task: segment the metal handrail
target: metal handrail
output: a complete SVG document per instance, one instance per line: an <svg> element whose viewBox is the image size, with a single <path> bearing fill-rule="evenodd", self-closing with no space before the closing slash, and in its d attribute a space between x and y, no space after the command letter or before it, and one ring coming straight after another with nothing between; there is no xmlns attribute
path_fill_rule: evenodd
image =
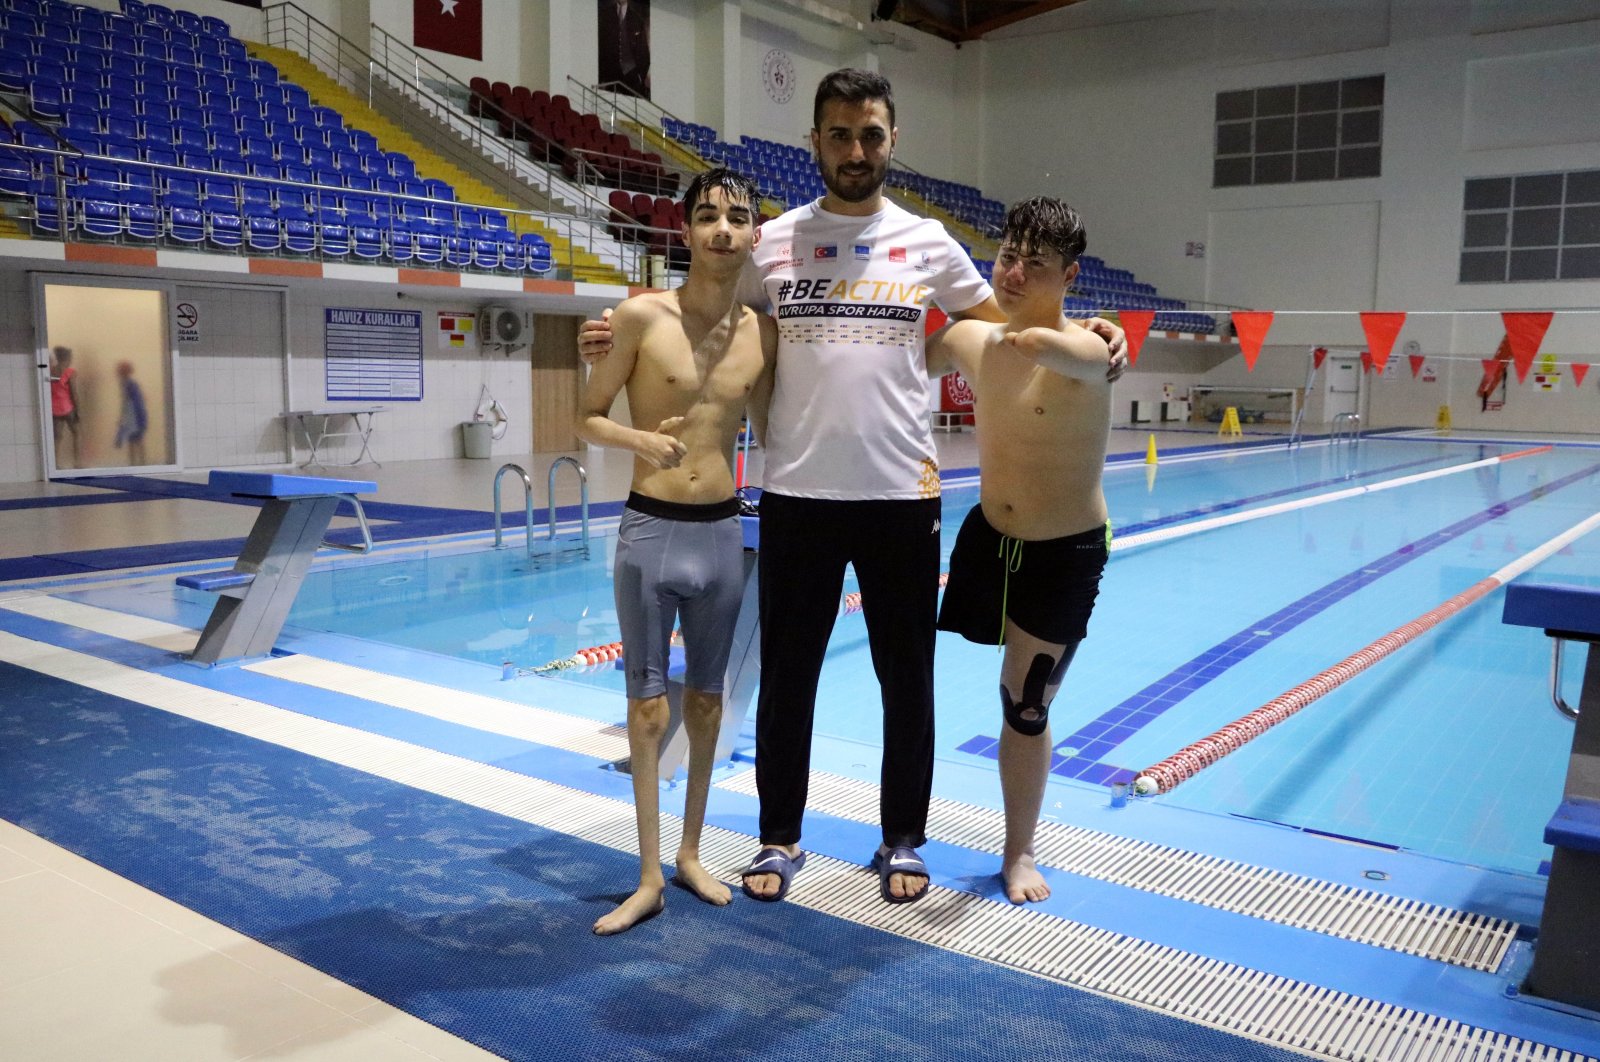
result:
<svg viewBox="0 0 1600 1062"><path fill-rule="evenodd" d="M525 523L527 546L527 551L531 556L532 550L533 499L533 490L531 479L526 471L515 463L506 463L497 470L493 483L494 534L494 548L503 548L501 488L502 477L509 471L516 473L523 482L525 495Z"/></svg>
<svg viewBox="0 0 1600 1062"><path fill-rule="evenodd" d="M1553 705L1562 716L1575 722L1579 717L1581 709L1567 704L1563 699L1560 688L1565 639L1553 636L1552 662L1550 674L1550 691ZM1600 642L1590 645L1590 653L1600 651Z"/></svg>
<svg viewBox="0 0 1600 1062"><path fill-rule="evenodd" d="M363 555L370 553L375 548L366 514L359 498L352 494L338 496L341 500L350 502L355 510L363 542L356 544L345 544L325 539L320 544L322 548L328 548Z"/></svg>
<svg viewBox="0 0 1600 1062"><path fill-rule="evenodd" d="M1360 442L1360 414L1352 412L1343 412L1335 415L1332 421L1329 436L1330 445L1344 441L1353 445Z"/></svg>
<svg viewBox="0 0 1600 1062"><path fill-rule="evenodd" d="M561 456L552 462L549 469L547 487L548 509L548 539L554 540L556 533L556 515L555 486L557 471L562 465L569 465L575 469L579 477L580 493L581 535L582 550L587 557L589 546L589 497L587 473L583 465L571 456Z"/></svg>
<svg viewBox="0 0 1600 1062"><path fill-rule="evenodd" d="M481 128L463 120L459 126L450 122L459 108L426 88L422 78L390 67L290 0L265 8L268 43L297 51L346 89L376 107L378 100L407 99L404 93L415 93L418 98L407 101L427 112L439 129L422 130L413 124L409 131L430 141L430 147L479 180L502 182L508 178L555 203L563 194L580 199L588 213L566 213L556 210L542 211L494 206L485 208L534 217L566 239L572 249L563 265L570 277L577 261L572 257L580 248L607 260L632 280L638 281L642 263L602 230L609 207L585 189L557 190L549 172L534 166L545 179L544 188L527 180L526 170L514 164L522 161L520 154L514 155L500 139L486 136ZM411 51L373 26L386 49ZM594 243L598 237L617 245L614 254ZM412 52L414 71L428 61Z"/></svg>

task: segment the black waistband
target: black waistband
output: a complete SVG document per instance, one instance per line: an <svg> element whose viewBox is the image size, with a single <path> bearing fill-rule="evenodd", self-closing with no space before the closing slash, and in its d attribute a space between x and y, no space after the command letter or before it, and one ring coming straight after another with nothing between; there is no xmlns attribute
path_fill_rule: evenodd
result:
<svg viewBox="0 0 1600 1062"><path fill-rule="evenodd" d="M698 504L667 501L630 491L626 503L626 508L654 517L690 522L706 522L719 520L738 515L740 510L737 496L722 501Z"/></svg>

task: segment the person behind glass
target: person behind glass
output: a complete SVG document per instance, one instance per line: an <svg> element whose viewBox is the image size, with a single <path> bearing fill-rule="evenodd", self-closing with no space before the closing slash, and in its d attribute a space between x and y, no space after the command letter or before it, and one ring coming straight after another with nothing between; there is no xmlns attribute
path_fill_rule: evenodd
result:
<svg viewBox="0 0 1600 1062"><path fill-rule="evenodd" d="M76 379L78 370L72 366L73 355L71 349L64 346L53 347L50 368L50 384L55 460L56 468L74 468L81 456L79 435L80 405ZM72 439L73 460L69 462L65 455L64 442L69 433Z"/></svg>
<svg viewBox="0 0 1600 1062"><path fill-rule="evenodd" d="M688 780L681 842L676 857L676 881L713 905L728 904L731 892L704 869L698 851L721 716L724 676L744 591L743 539L730 459L746 408L758 435L764 430L777 331L770 320L737 302L737 286L752 246L759 192L751 180L726 169L714 169L693 179L683 199L687 220L682 236L691 251L688 279L675 291L644 293L622 302L612 319L614 351L592 369L581 400L577 433L588 442L634 453L632 486L618 533L613 582L624 650L630 758L641 858L640 883L636 892L594 924L596 934L620 933L663 909L665 883L660 858L658 751L668 722L667 673L674 616L681 620L685 662L682 720L689 740ZM626 427L608 417L617 394L625 388L633 422L654 427Z"/></svg>
<svg viewBox="0 0 1600 1062"><path fill-rule="evenodd" d="M134 367L131 362L125 360L118 363L116 370L120 381L121 403L117 432L114 445L119 449L126 445L128 449L128 465L137 466L146 464L144 441L148 425L147 406L141 386L134 378Z"/></svg>
<svg viewBox="0 0 1600 1062"><path fill-rule="evenodd" d="M648 99L650 95L649 0L598 0L599 28L599 87Z"/></svg>
<svg viewBox="0 0 1600 1062"><path fill-rule="evenodd" d="M932 434L924 320L930 302L957 319L1006 320L969 257L939 223L918 217L885 199L883 188L898 133L891 84L875 72L843 68L824 77L816 90L811 141L827 194L764 225L742 288L747 303L774 307L780 334L760 514L761 677L755 726L761 849L741 876L745 894L760 900L782 900L806 857L799 846L806 796L817 686L848 563L858 575L870 651L881 690L884 750L880 776L881 842L872 858L882 899L901 904L926 896L931 874L915 850L924 844L934 758L933 664L940 550L940 480ZM610 345L607 323L591 320L580 330L579 351L587 359L604 356ZM1113 379L1124 369L1121 329L1099 320L1113 343L1107 374Z"/></svg>

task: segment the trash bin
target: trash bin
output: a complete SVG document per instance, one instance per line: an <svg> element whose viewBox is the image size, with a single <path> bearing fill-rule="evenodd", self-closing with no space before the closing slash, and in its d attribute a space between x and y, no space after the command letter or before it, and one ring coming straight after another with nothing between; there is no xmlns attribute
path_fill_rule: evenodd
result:
<svg viewBox="0 0 1600 1062"><path fill-rule="evenodd" d="M460 425L463 444L464 457L471 459L490 459L493 438L491 425L486 422L465 422Z"/></svg>

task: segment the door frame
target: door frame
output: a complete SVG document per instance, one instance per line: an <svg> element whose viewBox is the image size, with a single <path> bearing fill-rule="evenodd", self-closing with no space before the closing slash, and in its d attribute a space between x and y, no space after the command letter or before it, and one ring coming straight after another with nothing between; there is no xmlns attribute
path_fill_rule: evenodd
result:
<svg viewBox="0 0 1600 1062"><path fill-rule="evenodd" d="M171 433L173 464L135 466L140 473L178 471L185 467L177 421L180 396L177 350L170 320L176 283L171 281L127 276L33 271L29 274L32 290L36 367L36 390L40 400L39 430L42 479L50 481L130 473L128 466L57 469L49 387L49 335L46 317L45 287L52 284L77 287L130 289L160 291L164 298L162 320L171 384L168 429Z"/></svg>

